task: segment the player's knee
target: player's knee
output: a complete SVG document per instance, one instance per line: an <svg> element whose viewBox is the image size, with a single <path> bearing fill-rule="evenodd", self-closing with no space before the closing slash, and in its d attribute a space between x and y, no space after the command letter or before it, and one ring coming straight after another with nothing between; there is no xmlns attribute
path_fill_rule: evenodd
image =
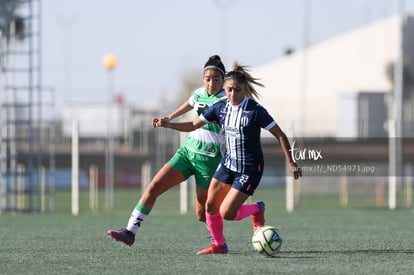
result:
<svg viewBox="0 0 414 275"><path fill-rule="evenodd" d="M207 201L206 204L205 209L206 207L205 211L209 214L212 214L217 213L219 209L217 207L215 204Z"/></svg>

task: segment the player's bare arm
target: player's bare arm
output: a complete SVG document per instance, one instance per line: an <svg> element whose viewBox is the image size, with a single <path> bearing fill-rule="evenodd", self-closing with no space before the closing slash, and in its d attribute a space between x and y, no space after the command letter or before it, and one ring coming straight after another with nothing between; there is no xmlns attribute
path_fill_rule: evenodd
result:
<svg viewBox="0 0 414 275"><path fill-rule="evenodd" d="M186 101L180 106L172 113L165 117L168 118L170 120L171 120L184 114L193 109L193 107Z"/></svg>
<svg viewBox="0 0 414 275"><path fill-rule="evenodd" d="M195 130L203 126L206 123L197 118L192 121L184 122L179 122L175 123L171 122L170 121L165 119L161 119L157 124L156 127L161 127L168 128L183 132L190 132Z"/></svg>
<svg viewBox="0 0 414 275"><path fill-rule="evenodd" d="M152 126L153 128L157 127L157 122L158 124L160 120L164 120L168 121L180 116L185 113L186 113L191 110L192 110L192 107L187 101L184 103L179 107L172 113L167 116L163 116L157 117L152 118Z"/></svg>

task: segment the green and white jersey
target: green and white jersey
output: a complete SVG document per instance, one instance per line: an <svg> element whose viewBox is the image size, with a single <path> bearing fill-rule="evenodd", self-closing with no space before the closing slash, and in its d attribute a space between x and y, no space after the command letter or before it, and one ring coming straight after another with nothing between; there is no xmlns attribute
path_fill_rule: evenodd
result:
<svg viewBox="0 0 414 275"><path fill-rule="evenodd" d="M208 156L213 157L217 156L220 152L224 144L224 137L221 131L221 125L214 123L209 123L198 129L190 133L187 137L183 146L184 146L189 150L193 152ZM224 89L215 95L209 95L205 88L198 88L190 98L188 102L193 108L195 112L195 116L197 117L207 108L213 104L218 101L226 98L226 95Z"/></svg>

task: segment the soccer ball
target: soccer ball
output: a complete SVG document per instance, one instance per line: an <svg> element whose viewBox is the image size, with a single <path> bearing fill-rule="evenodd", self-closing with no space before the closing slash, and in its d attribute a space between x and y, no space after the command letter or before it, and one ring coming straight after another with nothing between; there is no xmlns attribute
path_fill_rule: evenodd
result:
<svg viewBox="0 0 414 275"><path fill-rule="evenodd" d="M280 231L275 227L266 225L257 229L254 233L252 237L252 244L254 248L258 252L263 255L271 256L280 250L281 246L283 242Z"/></svg>

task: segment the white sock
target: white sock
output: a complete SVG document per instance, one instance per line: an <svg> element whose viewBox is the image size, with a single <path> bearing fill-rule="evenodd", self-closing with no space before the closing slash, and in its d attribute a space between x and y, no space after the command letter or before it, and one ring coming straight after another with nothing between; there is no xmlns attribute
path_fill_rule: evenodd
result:
<svg viewBox="0 0 414 275"><path fill-rule="evenodd" d="M146 215L139 211L135 209L134 209L131 214L131 216L128 222L126 229L130 231L134 234L137 234L138 231L141 226L142 223L147 215Z"/></svg>

